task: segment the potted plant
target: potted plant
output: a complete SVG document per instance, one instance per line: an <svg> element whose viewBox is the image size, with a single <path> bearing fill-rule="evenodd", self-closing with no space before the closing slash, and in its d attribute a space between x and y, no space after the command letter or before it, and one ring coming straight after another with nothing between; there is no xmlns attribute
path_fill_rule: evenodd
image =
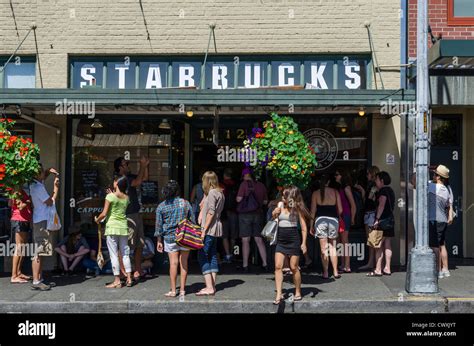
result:
<svg viewBox="0 0 474 346"><path fill-rule="evenodd" d="M263 128L254 128L251 135L244 142L244 146L246 150L252 150L256 153L257 161L245 163L252 167L257 177L262 175L264 169L270 171L277 181L280 186L285 186L294 185L302 189L306 188L310 181L316 166L316 160L314 150L308 143L303 134L298 130L298 126L292 118L287 116L280 116L275 112L270 114L271 119L263 123Z"/></svg>
<svg viewBox="0 0 474 346"><path fill-rule="evenodd" d="M32 143L31 139L13 135L9 130L14 126L15 122L11 119L2 118L0 121L0 190L7 198L16 198L19 189L25 184L31 182L38 173L40 168L39 163L39 149L37 145Z"/></svg>

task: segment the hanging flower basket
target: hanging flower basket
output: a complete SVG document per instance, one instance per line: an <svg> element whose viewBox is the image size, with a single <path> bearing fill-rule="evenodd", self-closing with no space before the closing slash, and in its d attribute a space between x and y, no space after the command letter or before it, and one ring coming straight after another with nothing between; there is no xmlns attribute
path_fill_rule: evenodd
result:
<svg viewBox="0 0 474 346"><path fill-rule="evenodd" d="M31 139L12 135L9 130L15 124L14 120L2 118L0 121L0 193L9 198L15 198L19 190L24 184L32 181L39 171L39 149L37 145L32 143Z"/></svg>
<svg viewBox="0 0 474 346"><path fill-rule="evenodd" d="M306 188L310 181L317 164L313 148L309 145L303 134L298 130L298 126L291 117L284 116L280 116L276 113L271 113L271 120L265 121L262 128L254 128L252 133L244 143L245 149L255 150L257 158L256 162L249 162L245 165L252 167L256 176L261 176L264 170L269 170L277 181L282 186L295 185L302 189Z"/></svg>

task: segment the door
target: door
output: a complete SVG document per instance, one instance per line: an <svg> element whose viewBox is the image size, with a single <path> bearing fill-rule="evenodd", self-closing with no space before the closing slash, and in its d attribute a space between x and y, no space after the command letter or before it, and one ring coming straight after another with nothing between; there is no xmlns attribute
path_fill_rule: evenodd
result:
<svg viewBox="0 0 474 346"><path fill-rule="evenodd" d="M452 189L454 197L454 207L457 211L457 217L452 225L448 227L446 238L446 247L450 257L463 257L463 234L462 187L462 116L437 115L433 115L432 124L432 142L430 160L430 164L434 169L437 165L442 164L448 167L450 171L449 183Z"/></svg>

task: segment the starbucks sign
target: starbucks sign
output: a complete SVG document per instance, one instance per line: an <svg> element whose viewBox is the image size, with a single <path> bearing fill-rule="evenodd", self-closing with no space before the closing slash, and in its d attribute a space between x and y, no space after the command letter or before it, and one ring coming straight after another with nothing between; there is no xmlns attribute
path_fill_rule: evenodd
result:
<svg viewBox="0 0 474 346"><path fill-rule="evenodd" d="M150 57L135 57L131 56L98 58L92 57L83 57L71 58L71 88L97 87L115 89L157 89L171 87L193 87L206 89L257 88L272 86L287 87L299 85L308 85L316 89L367 89L368 65L371 59L366 56L356 56L290 55L266 57L251 55L243 56L210 56L204 65L202 57L183 56L171 57L162 56Z"/></svg>
<svg viewBox="0 0 474 346"><path fill-rule="evenodd" d="M335 161L337 157L338 151L338 146L337 142L335 138L331 133L326 130L319 128L314 128L304 132L303 134L308 142L308 143L314 150L316 157L317 164L316 171L320 171L325 169L331 166Z"/></svg>

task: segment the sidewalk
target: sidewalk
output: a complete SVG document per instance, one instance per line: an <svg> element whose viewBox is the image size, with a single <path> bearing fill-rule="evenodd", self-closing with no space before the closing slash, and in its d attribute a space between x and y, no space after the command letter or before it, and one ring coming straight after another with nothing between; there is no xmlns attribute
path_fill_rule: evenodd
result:
<svg viewBox="0 0 474 346"><path fill-rule="evenodd" d="M317 273L303 274L303 301L292 303L288 298L284 304L275 307L272 303L274 296L274 285L273 274L240 274L228 267L223 267L223 274L218 277L217 294L213 297L197 297L193 294L203 287L202 276L195 274L189 276L188 281L187 294L184 300L165 298L164 294L169 290L169 279L167 275L159 275L131 288L107 289L103 286L112 280L112 276L102 276L86 280L83 274L71 277L54 276L50 277L58 286L46 292L33 291L28 284L15 285L9 284L9 277L0 277L0 313L52 313L56 312L73 313L100 313L104 312L123 313L273 313L280 312L313 313L363 313L367 312L410 313L474 313L474 266L470 263L455 266L451 273L451 277L439 280L440 294L431 296L408 296L404 290L405 280L405 272L396 272L389 276L367 278L364 273L344 274L341 279L325 281ZM294 293L290 277L285 277L284 288L289 293Z"/></svg>

